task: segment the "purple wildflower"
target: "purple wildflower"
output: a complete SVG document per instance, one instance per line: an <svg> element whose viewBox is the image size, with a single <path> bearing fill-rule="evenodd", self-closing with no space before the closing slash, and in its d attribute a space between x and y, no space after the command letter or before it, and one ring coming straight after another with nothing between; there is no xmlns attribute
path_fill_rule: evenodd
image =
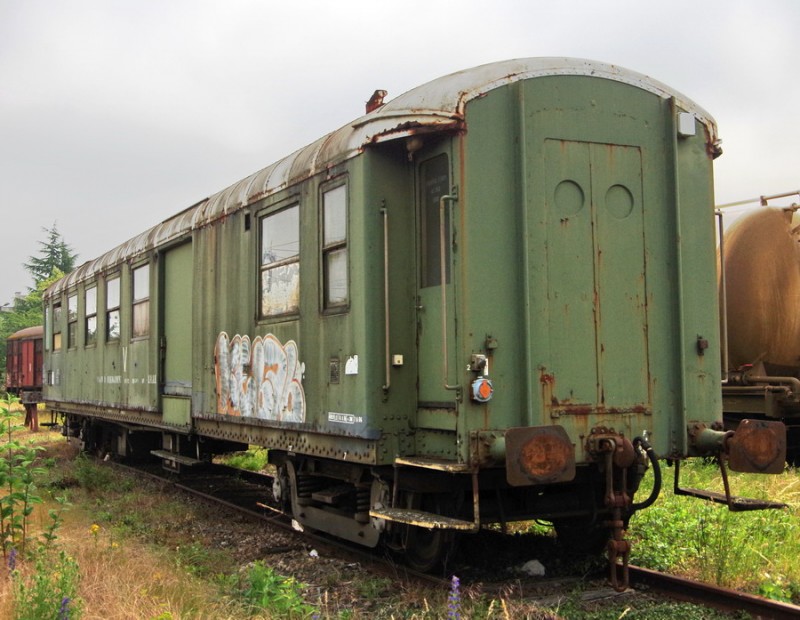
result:
<svg viewBox="0 0 800 620"><path fill-rule="evenodd" d="M7 560L9 571L12 572L16 569L16 562L17 552L15 548L11 548Z"/></svg>
<svg viewBox="0 0 800 620"><path fill-rule="evenodd" d="M460 620L461 603L460 594L460 581L458 577L453 574L451 581L451 587L448 599L448 614L447 616L448 620Z"/></svg>
<svg viewBox="0 0 800 620"><path fill-rule="evenodd" d="M62 600L60 608L58 613L57 620L69 620L69 608L70 598L65 596Z"/></svg>

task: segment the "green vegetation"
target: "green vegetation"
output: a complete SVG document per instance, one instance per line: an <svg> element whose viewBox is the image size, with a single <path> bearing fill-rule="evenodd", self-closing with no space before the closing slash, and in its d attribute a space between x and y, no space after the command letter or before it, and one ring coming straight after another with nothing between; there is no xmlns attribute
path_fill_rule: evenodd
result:
<svg viewBox="0 0 800 620"><path fill-rule="evenodd" d="M222 463L228 466L255 472L265 471L268 466L267 462L268 452L265 448L257 446L250 446L247 451L233 453L217 458L218 462Z"/></svg>
<svg viewBox="0 0 800 620"><path fill-rule="evenodd" d="M53 553L40 549L32 557L33 569L24 574L20 569L12 569L11 574L13 583L14 607L14 620L41 620L45 618L72 619L79 619L82 609L82 602L77 597L78 584L80 577L77 561L63 550Z"/></svg>
<svg viewBox="0 0 800 620"><path fill-rule="evenodd" d="M26 295L13 300L13 306L10 311L0 313L0 374L5 375L7 338L14 333L22 329L43 324L43 296L45 289L74 268L77 257L58 231L55 223L52 228L44 228L43 232L47 233L47 240L38 242L41 247L40 256L31 256L24 265L33 278L33 284Z"/></svg>
<svg viewBox="0 0 800 620"><path fill-rule="evenodd" d="M562 619L577 620L617 620L621 618L630 618L638 620L674 620L678 617L682 620L731 620L731 615L684 603L678 603L669 601L661 602L655 602L649 606L637 608L624 602L597 610L585 609L577 601L577 597L568 600L548 615L532 616L544 620L558 620ZM738 617L749 620L749 614L744 614Z"/></svg>
<svg viewBox="0 0 800 620"><path fill-rule="evenodd" d="M788 469L784 474L777 476L760 476L730 473L731 485L737 495L777 500L788 504L787 509L746 512L731 512L724 506L672 494L668 479L660 498L652 507L635 515L630 524L629 536L633 543L631 562L649 568L682 574L716 584L761 594L778 600L800 602L800 565L796 560L800 555L800 523L797 518L800 505L800 479L796 470ZM680 482L684 486L722 491L719 469L715 465L694 461L682 465ZM667 469L664 476L670 476L671 470Z"/></svg>
<svg viewBox="0 0 800 620"><path fill-rule="evenodd" d="M29 520L35 505L42 501L36 492L36 479L44 470L32 466L41 447L22 444L17 438L14 431L19 429L12 406L20 401L16 398L7 394L5 399L0 406L0 433L4 438L0 460L0 487L5 492L0 499L0 544L2 544L3 558L7 557L13 547L25 554L26 549Z"/></svg>
<svg viewBox="0 0 800 620"><path fill-rule="evenodd" d="M271 568L260 561L256 561L249 566L244 576L244 587L242 591L242 595L249 605L257 611L267 610L286 618L301 618L309 616L314 612L314 608L305 602L301 593L304 586L291 577L281 577Z"/></svg>
<svg viewBox="0 0 800 620"><path fill-rule="evenodd" d="M36 486L48 470L38 465L37 454L45 448L30 443L24 444L18 439L19 432L23 427L17 424L18 418L13 407L19 403L17 398L7 395L0 405L0 434L4 437L0 452L0 543L9 573L13 601L12 616L15 620L39 620L43 618L76 619L80 617L81 602L77 595L80 575L77 562L65 550L56 547L57 532L62 522L61 513L67 502L62 497L56 500L57 508L49 509L50 523L41 531L39 540L31 541L30 523L35 507L44 501Z"/></svg>
<svg viewBox="0 0 800 620"><path fill-rule="evenodd" d="M182 499L158 483L135 481L126 474L86 457L77 457L60 436L45 431L34 435L23 429L11 434L27 433L45 445L47 452L36 451L33 495L41 496L44 506L37 505L31 516L50 510L52 519L35 518L26 528L36 550L51 546L49 555L15 554L17 576L0 584L0 616L14 618L14 609L40 609L20 618L57 617L63 604L70 618L102 612L109 618L137 617L146 619L317 618L321 620L480 618L506 620L511 618L599 620L625 618L656 620L681 617L686 620L731 618L686 604L623 598L597 605L583 600L582 586L548 606L505 593L487 594L453 579L450 588L406 590L401 582L358 568L321 564L308 585L289 576L293 571L282 564L277 556L263 556L257 548L245 559L240 546L215 543L211 533L217 527L205 517L215 510ZM798 539L796 521L800 480L792 469L779 477L731 476L737 494L776 498L791 504L789 510L730 514L725 507L673 496L668 485L656 505L634 517L628 536L634 541L633 562L739 587L783 600L798 600ZM716 466L697 463L684 465L686 486L713 488L719 478ZM56 502L49 492L68 496ZM245 534L232 528L228 538ZM2 601L16 601L16 606L3 607ZM72 505L69 511L62 511L67 499ZM263 459L263 450L250 450Z"/></svg>
<svg viewBox="0 0 800 620"><path fill-rule="evenodd" d="M47 236L46 240L38 242L41 247L39 256L30 256L24 266L31 275L36 285L51 279L54 273L60 272L64 274L71 272L74 268L77 260L77 255L58 232L56 222L51 228L41 228Z"/></svg>

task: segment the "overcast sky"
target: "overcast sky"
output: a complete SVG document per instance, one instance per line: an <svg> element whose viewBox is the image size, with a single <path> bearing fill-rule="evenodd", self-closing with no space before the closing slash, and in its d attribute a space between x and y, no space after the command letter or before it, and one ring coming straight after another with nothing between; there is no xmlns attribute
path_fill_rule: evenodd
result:
<svg viewBox="0 0 800 620"><path fill-rule="evenodd" d="M795 0L600 1L596 0L327 1L217 0L0 0L0 228L1 232L0 305L10 301L15 291L26 292L33 281L21 264L39 251L45 227L56 226L84 263L168 217L360 116L374 89L389 90L389 99L443 74L493 61L530 56L571 56L613 63L657 78L700 104L716 118L725 153L715 164L717 204L800 189L800 121L800 3Z"/></svg>

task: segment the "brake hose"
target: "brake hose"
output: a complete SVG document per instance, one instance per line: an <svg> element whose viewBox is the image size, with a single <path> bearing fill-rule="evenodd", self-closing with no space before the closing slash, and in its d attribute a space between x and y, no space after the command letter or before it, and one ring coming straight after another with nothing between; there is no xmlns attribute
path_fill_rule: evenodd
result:
<svg viewBox="0 0 800 620"><path fill-rule="evenodd" d="M642 437L636 437L633 441L634 447L638 449L644 449L645 453L653 466L654 480L653 487L651 492L647 499L642 502L632 504L631 508L633 512L649 507L655 502L660 493L662 481L661 469L654 451L652 447L646 439Z"/></svg>

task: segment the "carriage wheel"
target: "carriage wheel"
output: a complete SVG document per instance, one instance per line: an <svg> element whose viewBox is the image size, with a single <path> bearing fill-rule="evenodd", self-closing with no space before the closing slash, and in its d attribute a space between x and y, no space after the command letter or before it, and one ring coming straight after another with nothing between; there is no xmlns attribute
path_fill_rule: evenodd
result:
<svg viewBox="0 0 800 620"><path fill-rule="evenodd" d="M594 521L590 518L570 518L572 519L555 520L553 524L560 544L567 550L577 553L589 555L599 554L606 549L607 542L610 537L610 531L608 527Z"/></svg>
<svg viewBox="0 0 800 620"><path fill-rule="evenodd" d="M409 525L405 525L403 534L404 544L404 554L407 564L414 569L421 572L429 572L439 567L446 559L453 549L455 540L454 532L447 530L435 528L427 528ZM409 498L410 506L423 511L446 515L450 513L448 509L449 504L444 497L437 495L413 493Z"/></svg>

